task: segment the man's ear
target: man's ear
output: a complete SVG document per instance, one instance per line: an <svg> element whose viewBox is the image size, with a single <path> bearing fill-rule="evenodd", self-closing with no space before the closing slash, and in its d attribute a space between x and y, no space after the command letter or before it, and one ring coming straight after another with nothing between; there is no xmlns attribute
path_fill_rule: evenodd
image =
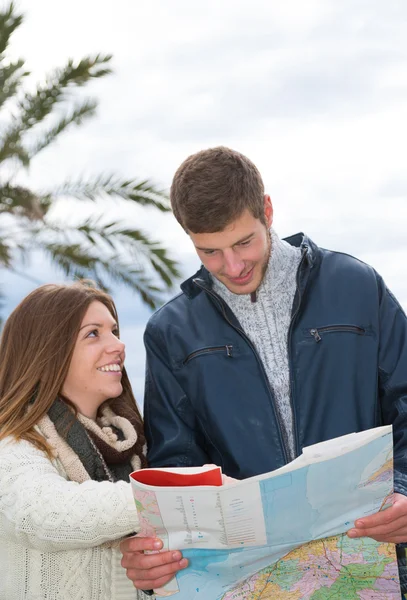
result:
<svg viewBox="0 0 407 600"><path fill-rule="evenodd" d="M265 220L269 228L271 226L273 222L273 208L270 196L266 194L264 197L264 210Z"/></svg>

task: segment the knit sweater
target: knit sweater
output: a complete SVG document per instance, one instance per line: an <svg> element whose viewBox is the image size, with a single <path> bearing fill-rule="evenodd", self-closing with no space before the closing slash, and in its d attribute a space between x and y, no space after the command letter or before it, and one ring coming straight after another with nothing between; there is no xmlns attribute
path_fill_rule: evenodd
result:
<svg viewBox="0 0 407 600"><path fill-rule="evenodd" d="M112 542L135 532L138 528L138 519L129 483L122 481L114 482L97 482L90 480L81 483L70 481L62 464L58 459L50 461L45 454L26 441L17 441L7 438L0 442L0 600L133 600L145 598L145 594L136 591L121 565L121 552Z"/></svg>
<svg viewBox="0 0 407 600"><path fill-rule="evenodd" d="M213 277L213 289L224 299L238 319L242 328L256 348L264 367L270 385L274 394L278 415L282 424L283 434L289 449L291 459L295 458L293 427L293 418L290 397L290 389L288 355L288 332L293 302L296 290L296 276L301 258L301 250L280 239L275 231L271 228L271 252L269 262L263 279L256 293L256 302L252 301L250 295L240 295L232 293L220 281Z"/></svg>

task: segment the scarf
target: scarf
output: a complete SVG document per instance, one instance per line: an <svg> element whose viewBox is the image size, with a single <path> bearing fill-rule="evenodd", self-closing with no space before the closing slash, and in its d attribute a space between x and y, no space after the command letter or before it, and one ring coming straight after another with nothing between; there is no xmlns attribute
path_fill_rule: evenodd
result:
<svg viewBox="0 0 407 600"><path fill-rule="evenodd" d="M99 417L94 421L80 414L75 415L72 410L58 397L45 416L39 422L38 427L53 449L57 457L61 462L70 480L80 482L88 480L101 481L115 481L122 480L127 481L131 472L146 466L143 432L137 433L140 427L130 410L120 407L121 417L113 412L112 407L107 405L101 408Z"/></svg>

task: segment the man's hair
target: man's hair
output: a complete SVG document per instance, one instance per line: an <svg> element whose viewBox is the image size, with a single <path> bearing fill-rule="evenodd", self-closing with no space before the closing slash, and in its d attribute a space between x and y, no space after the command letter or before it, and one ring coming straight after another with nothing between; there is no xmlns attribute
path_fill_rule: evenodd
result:
<svg viewBox="0 0 407 600"><path fill-rule="evenodd" d="M76 412L70 401L61 396L62 387L67 375L82 321L88 308L92 302L97 301L105 305L118 325L118 319L115 304L108 294L92 286L92 282L85 281L72 284L51 284L41 286L24 298L7 319L2 333L0 347L0 440L8 436L29 441L52 457L52 452L50 447L42 436L36 431L35 426L46 413L58 396L63 400ZM142 429L142 419L136 404L126 372L123 367L122 382L123 391L119 397L108 401L120 414L120 406L137 421L138 445L135 450L140 457L145 439Z"/></svg>
<svg viewBox="0 0 407 600"><path fill-rule="evenodd" d="M249 210L252 216L260 220L265 224L264 207L264 186L260 173L254 164L246 157L238 152L222 146L201 151L188 157L181 165L176 172L172 183L170 196L172 208L175 217L184 229L193 233L210 233L222 231L227 226L242 215L245 210Z"/></svg>

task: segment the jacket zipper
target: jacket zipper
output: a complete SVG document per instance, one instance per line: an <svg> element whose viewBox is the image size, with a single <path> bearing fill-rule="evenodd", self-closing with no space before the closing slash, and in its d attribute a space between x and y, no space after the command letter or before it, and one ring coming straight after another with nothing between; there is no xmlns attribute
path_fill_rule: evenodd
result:
<svg viewBox="0 0 407 600"><path fill-rule="evenodd" d="M244 331L232 323L228 317L225 310L222 299L216 294L208 289L204 286L200 285L196 279L193 279L194 283L217 301L220 306L225 319L246 341L252 350L259 364L265 380L269 393L277 420L281 445L286 463L289 463L289 452L286 446L283 434L283 428L279 413L276 407L273 393L270 385L262 362L253 344Z"/></svg>
<svg viewBox="0 0 407 600"><path fill-rule="evenodd" d="M226 354L229 358L233 356L232 351L233 353L233 345L226 345L224 346L210 347L195 351L186 357L186 358L183 362L184 366L185 365L191 360L197 356L200 355L208 353L218 352L225 351L226 349Z"/></svg>
<svg viewBox="0 0 407 600"><path fill-rule="evenodd" d="M319 342L322 341L322 336L321 338L320 332L341 331L346 332L350 332L355 333L359 335L365 335L365 329L357 326L349 325L334 325L332 326L327 326L315 328L309 330L310 334L314 337L315 342Z"/></svg>
<svg viewBox="0 0 407 600"><path fill-rule="evenodd" d="M298 437L296 416L295 414L293 398L293 387L294 389L293 375L292 356L291 349L292 331L294 323L300 308L302 296L300 286L300 272L305 259L307 246L304 246L303 254L297 270L296 279L298 294L298 301L296 309L291 318L288 331L287 348L289 363L290 403L292 412L294 445L295 458L299 455L298 448ZM304 293L308 282L308 278L304 288Z"/></svg>

